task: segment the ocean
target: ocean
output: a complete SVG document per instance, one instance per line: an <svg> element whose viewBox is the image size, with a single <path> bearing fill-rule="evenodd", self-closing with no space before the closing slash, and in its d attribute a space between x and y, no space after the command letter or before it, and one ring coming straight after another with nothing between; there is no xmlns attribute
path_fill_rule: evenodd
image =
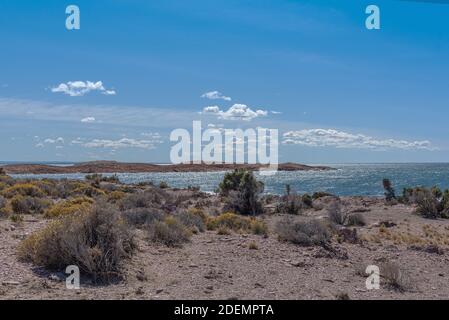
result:
<svg viewBox="0 0 449 320"><path fill-rule="evenodd" d="M298 193L312 193L318 191L323 191L342 196L354 195L383 196L382 180L386 178L390 179L398 195L406 187L422 186L431 187L435 185L443 189L449 188L449 163L422 163L390 164L339 164L329 165L337 170L325 171L310 171L278 172L272 176L261 176L256 172L257 177L265 183L265 193L280 194L284 193L286 183L290 184L292 189ZM117 175L123 183L136 183L146 181L151 181L157 184L161 181L165 181L169 186L183 188L190 186L199 186L203 191L214 192L225 173L221 172L188 172L186 173L121 173ZM12 175L18 178L55 178L84 179L85 174L49 174L35 175L28 174L24 175Z"/></svg>

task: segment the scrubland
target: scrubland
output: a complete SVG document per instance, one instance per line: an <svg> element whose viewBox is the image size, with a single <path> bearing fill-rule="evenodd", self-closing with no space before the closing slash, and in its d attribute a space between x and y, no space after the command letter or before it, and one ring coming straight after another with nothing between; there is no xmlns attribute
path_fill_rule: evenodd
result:
<svg viewBox="0 0 449 320"><path fill-rule="evenodd" d="M16 180L0 172L0 299L447 299L449 295L448 269L449 257L449 192L436 189L416 188L404 190L401 196L397 196L390 181L384 180L385 198L359 197L339 197L323 192L306 195L298 194L288 186L283 196L263 194L264 187L248 170L237 170L226 175L215 194L202 193L196 185L185 189L175 189L165 184L142 183L137 185L124 185L117 178L91 174L83 181L61 180ZM65 268L70 265L77 265L81 273L81 289L67 290ZM368 276L365 272L369 264L380 268L380 290L368 290L365 283Z"/></svg>

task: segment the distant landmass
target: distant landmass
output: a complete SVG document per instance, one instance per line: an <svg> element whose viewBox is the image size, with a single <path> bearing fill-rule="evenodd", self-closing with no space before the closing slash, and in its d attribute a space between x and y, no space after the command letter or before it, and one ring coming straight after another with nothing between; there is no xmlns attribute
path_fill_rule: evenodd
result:
<svg viewBox="0 0 449 320"><path fill-rule="evenodd" d="M80 173L128 173L151 172L203 172L226 171L236 169L258 170L268 166L257 164L172 164L162 165L146 163L125 163L113 161L95 161L89 162L79 163L67 166L40 164L12 164L0 166L9 174L57 174ZM278 171L317 171L332 170L332 167L322 166L312 166L294 163L283 163L278 165Z"/></svg>

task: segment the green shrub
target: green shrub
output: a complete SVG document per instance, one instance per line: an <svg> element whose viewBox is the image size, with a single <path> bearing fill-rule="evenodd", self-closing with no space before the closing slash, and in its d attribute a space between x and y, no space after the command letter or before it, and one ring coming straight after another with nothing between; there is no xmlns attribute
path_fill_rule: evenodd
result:
<svg viewBox="0 0 449 320"><path fill-rule="evenodd" d="M388 179L383 179L383 187L385 191L385 195L387 203L388 202L390 202L396 199L395 191L393 187L392 186L391 181Z"/></svg>
<svg viewBox="0 0 449 320"><path fill-rule="evenodd" d="M335 196L331 194L326 192L314 192L312 196L313 201L314 200L324 197L333 196L331 197Z"/></svg>
<svg viewBox="0 0 449 320"><path fill-rule="evenodd" d="M79 267L82 273L92 276L94 280L107 281L120 278L124 261L130 257L136 247L133 234L124 220L120 218L120 213L113 207L104 202L99 202L89 210L66 216L54 221L41 230L33 234L22 242L18 250L18 254L21 259L52 270L63 270L69 265L75 265Z"/></svg>
<svg viewBox="0 0 449 320"><path fill-rule="evenodd" d="M221 195L226 196L228 195L230 191L236 191L238 190L243 177L243 176L247 171L243 169L237 169L232 172L227 172L224 177L222 182L219 185L219 191Z"/></svg>
<svg viewBox="0 0 449 320"><path fill-rule="evenodd" d="M240 181L236 190L227 190L226 210L232 211L244 215L250 215L254 216L263 213L263 207L260 200L260 196L264 189L264 186L262 182L257 181L254 175L251 171L235 171L231 174L228 174L228 178L224 179L220 186L225 185L229 186L232 182L225 183L226 179L233 182L239 177Z"/></svg>
<svg viewBox="0 0 449 320"><path fill-rule="evenodd" d="M310 208L313 206L313 201L312 197L308 194L304 194L302 197L302 201L304 204L306 206Z"/></svg>
<svg viewBox="0 0 449 320"><path fill-rule="evenodd" d="M159 184L159 188L164 189L169 188L169 186L165 181L161 181Z"/></svg>

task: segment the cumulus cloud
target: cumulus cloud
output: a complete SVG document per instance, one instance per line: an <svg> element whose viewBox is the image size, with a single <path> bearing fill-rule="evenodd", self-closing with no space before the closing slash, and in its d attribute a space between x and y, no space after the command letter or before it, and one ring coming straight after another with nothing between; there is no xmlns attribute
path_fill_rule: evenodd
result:
<svg viewBox="0 0 449 320"><path fill-rule="evenodd" d="M94 117L88 117L81 119L81 122L84 123L92 123L96 121L96 118Z"/></svg>
<svg viewBox="0 0 449 320"><path fill-rule="evenodd" d="M62 93L74 97L79 96L83 96L88 93L92 91L97 91L103 94L108 95L114 95L116 94L115 90L110 89L106 89L103 85L102 81L93 82L89 81L70 81L66 83L62 83L55 87L51 88L52 93Z"/></svg>
<svg viewBox="0 0 449 320"><path fill-rule="evenodd" d="M216 100L219 99L227 101L231 101L232 100L231 97L224 96L223 94L218 91L213 91L205 93L200 97L205 98L212 100Z"/></svg>
<svg viewBox="0 0 449 320"><path fill-rule="evenodd" d="M226 111L220 110L219 106L209 106L204 108L202 114L213 114L218 116L218 118L228 120L240 120L249 121L253 119L258 117L267 116L268 112L263 110L253 110L246 105L242 104L235 104Z"/></svg>
<svg viewBox="0 0 449 320"><path fill-rule="evenodd" d="M410 150L435 150L430 141L411 141L391 139L378 139L362 134L354 134L332 129L304 129L306 130L290 131L283 134L283 144L293 144L316 147L355 148L377 150L397 149Z"/></svg>

